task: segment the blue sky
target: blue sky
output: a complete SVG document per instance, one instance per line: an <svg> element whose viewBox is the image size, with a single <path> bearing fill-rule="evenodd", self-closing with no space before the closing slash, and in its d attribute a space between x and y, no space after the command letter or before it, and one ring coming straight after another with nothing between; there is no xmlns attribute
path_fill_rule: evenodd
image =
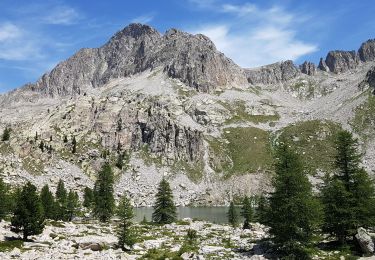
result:
<svg viewBox="0 0 375 260"><path fill-rule="evenodd" d="M36 80L45 72L51 69L59 62L67 58L83 47L97 47L103 44L116 32L132 22L146 23L163 32L172 27L193 33L202 33L207 35L216 43L217 48L243 67L254 67L267 64L281 60L292 59L298 64L307 59L317 63L320 57L324 57L329 50L339 49L348 50L358 49L360 43L375 36L375 2L371 0L352 1L346 0L317 0L313 1L289 0L270 1L258 0L251 1L239 0L160 0L156 1L146 0L131 1L117 0L100 1L80 0L1 0L0 5L0 93Z"/></svg>

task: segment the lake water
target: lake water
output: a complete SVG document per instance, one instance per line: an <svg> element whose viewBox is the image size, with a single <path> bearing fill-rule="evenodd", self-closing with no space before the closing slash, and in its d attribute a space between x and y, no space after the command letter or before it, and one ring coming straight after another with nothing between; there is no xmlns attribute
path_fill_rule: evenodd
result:
<svg viewBox="0 0 375 260"><path fill-rule="evenodd" d="M217 207L177 207L178 219L189 218L195 219L204 220L214 223L223 224L228 223L227 216L228 207L224 206ZM144 216L146 216L147 221L151 221L152 217L153 209L152 207L141 207L139 208L134 208L135 214L135 221L139 222L143 220ZM238 215L240 212L240 208L237 208Z"/></svg>

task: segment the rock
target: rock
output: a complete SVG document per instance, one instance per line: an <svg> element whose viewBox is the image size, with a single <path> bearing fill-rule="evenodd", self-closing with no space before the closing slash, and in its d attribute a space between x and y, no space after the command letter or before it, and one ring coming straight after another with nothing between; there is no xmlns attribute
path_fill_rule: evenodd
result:
<svg viewBox="0 0 375 260"><path fill-rule="evenodd" d="M373 61L375 60L375 39L371 39L367 41L363 43L362 43L358 51L359 56L360 60L364 62Z"/></svg>
<svg viewBox="0 0 375 260"><path fill-rule="evenodd" d="M331 71L330 70L326 63L323 59L324 58L320 58L320 61L318 67L320 70L327 72Z"/></svg>
<svg viewBox="0 0 375 260"><path fill-rule="evenodd" d="M356 68L359 62L359 58L357 53L354 51L330 51L327 55L325 62L331 72L338 74L339 73L345 72L349 70L354 69Z"/></svg>
<svg viewBox="0 0 375 260"><path fill-rule="evenodd" d="M316 69L315 64L311 62L305 61L301 66L300 64L300 69L302 73L312 76L313 75L315 75L316 71Z"/></svg>
<svg viewBox="0 0 375 260"><path fill-rule="evenodd" d="M198 256L193 252L186 252L182 254L181 257L183 260L195 259L194 260L200 259L202 258L198 258Z"/></svg>
<svg viewBox="0 0 375 260"><path fill-rule="evenodd" d="M20 257L21 256L21 252L19 248L15 248L10 252L10 256L16 258Z"/></svg>
<svg viewBox="0 0 375 260"><path fill-rule="evenodd" d="M225 251L225 248L224 247L214 246L210 246L206 245L208 246L203 246L200 250L201 253L204 254L210 254L222 251Z"/></svg>
<svg viewBox="0 0 375 260"><path fill-rule="evenodd" d="M289 60L288 61L275 63L270 65L263 66L259 68L255 69L245 69L245 72L248 82L252 84L270 84L279 83L287 81L296 77L300 72L294 65L293 61Z"/></svg>
<svg viewBox="0 0 375 260"><path fill-rule="evenodd" d="M88 242L84 243L78 244L80 245L78 246L84 250L89 249L93 251L99 251L103 250L103 245L99 243L93 242Z"/></svg>
<svg viewBox="0 0 375 260"><path fill-rule="evenodd" d="M363 228L358 228L357 233L355 236L364 254L373 254L374 252L374 243L371 237L367 231Z"/></svg>

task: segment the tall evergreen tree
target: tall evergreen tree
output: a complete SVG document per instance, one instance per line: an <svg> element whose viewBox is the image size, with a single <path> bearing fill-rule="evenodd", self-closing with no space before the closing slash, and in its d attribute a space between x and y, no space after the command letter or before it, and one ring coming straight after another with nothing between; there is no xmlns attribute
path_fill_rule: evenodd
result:
<svg viewBox="0 0 375 260"><path fill-rule="evenodd" d="M231 201L230 204L227 214L229 224L233 227L236 227L238 224L238 214L233 201Z"/></svg>
<svg viewBox="0 0 375 260"><path fill-rule="evenodd" d="M275 167L276 175L273 181L274 191L269 198L270 202L267 219L267 223L270 227L270 233L273 237L274 241L285 254L298 259L305 258L303 247L308 246L311 241L314 232L319 226L321 217L320 206L317 199L315 199L312 193L312 187L304 170L298 155L290 150L286 144L281 144L276 149L276 157L277 161Z"/></svg>
<svg viewBox="0 0 375 260"><path fill-rule="evenodd" d="M166 224L174 222L177 218L177 210L173 200L173 194L169 184L165 178L163 178L159 184L158 191L156 195L156 201L154 207L154 211L152 215L152 220L157 223L162 224Z"/></svg>
<svg viewBox="0 0 375 260"><path fill-rule="evenodd" d="M94 201L94 197L93 190L88 187L85 187L84 192L84 199L83 206L87 208L91 208L93 205Z"/></svg>
<svg viewBox="0 0 375 260"><path fill-rule="evenodd" d="M76 146L77 144L75 136L73 136L72 143L72 153L75 154L76 152Z"/></svg>
<svg viewBox="0 0 375 260"><path fill-rule="evenodd" d="M104 222L108 221L113 214L115 206L115 202L113 194L114 190L113 186L114 184L114 177L113 172L109 163L105 163L100 171L99 171L97 179L94 186L94 206L93 213L100 221Z"/></svg>
<svg viewBox="0 0 375 260"><path fill-rule="evenodd" d="M67 195L68 197L67 191L65 188L65 187L64 183L62 179L60 179L57 187L55 196L56 198L56 207L57 219L62 220L66 220L67 218Z"/></svg>
<svg viewBox="0 0 375 260"><path fill-rule="evenodd" d="M45 217L45 218L50 219L55 219L56 215L56 211L55 201L52 193L49 189L49 187L47 183L42 189L40 194L40 198L42 205Z"/></svg>
<svg viewBox="0 0 375 260"><path fill-rule="evenodd" d="M245 199L244 197L242 207L241 214L241 215L244 219L243 229L250 229L250 224L253 220L253 209L251 203L251 201L248 196L245 196Z"/></svg>
<svg viewBox="0 0 375 260"><path fill-rule="evenodd" d="M265 224L267 223L267 218L269 214L268 215L269 207L269 202L267 198L262 194L258 197L257 201L256 212L255 216L256 220L260 223Z"/></svg>
<svg viewBox="0 0 375 260"><path fill-rule="evenodd" d="M42 233L44 226L44 217L43 208L35 186L28 182L22 189L22 190L16 201L16 205L11 222L11 230L18 233L23 232L23 239L27 240L28 236L32 235L36 235Z"/></svg>
<svg viewBox="0 0 375 260"><path fill-rule="evenodd" d="M72 190L70 190L67 199L67 218L65 218L69 221L72 221L74 216L79 212L79 205L80 207L79 201L79 197L77 193Z"/></svg>
<svg viewBox="0 0 375 260"><path fill-rule="evenodd" d="M5 218L5 216L9 213L10 205L10 200L9 189L7 185L4 182L2 178L0 178L0 221Z"/></svg>
<svg viewBox="0 0 375 260"><path fill-rule="evenodd" d="M132 228L132 218L134 217L133 208L128 198L124 195L120 200L117 210L117 215L120 219L120 221L118 227L116 231L118 239L118 246L124 250L129 250L135 243L135 234L133 229Z"/></svg>
<svg viewBox="0 0 375 260"><path fill-rule="evenodd" d="M3 132L2 137L2 141L9 141L10 137L11 128L6 127Z"/></svg>
<svg viewBox="0 0 375 260"><path fill-rule="evenodd" d="M361 156L358 150L358 142L349 131L341 131L337 134L336 147L337 152L335 158L335 165L337 170L332 177L328 177L322 190L322 200L324 207L325 218L324 220L323 231L327 232L335 236L340 243L346 243L347 238L354 235L358 227L368 227L375 224L375 210L373 205L375 204L375 195L374 186L366 171L360 166Z"/></svg>

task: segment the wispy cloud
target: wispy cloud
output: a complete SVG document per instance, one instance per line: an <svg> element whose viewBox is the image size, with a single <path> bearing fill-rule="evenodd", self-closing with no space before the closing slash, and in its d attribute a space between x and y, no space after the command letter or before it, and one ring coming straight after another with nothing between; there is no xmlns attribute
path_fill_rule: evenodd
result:
<svg viewBox="0 0 375 260"><path fill-rule="evenodd" d="M216 45L218 49L234 60L235 62L244 67L255 67L287 59L296 60L307 54L317 51L318 49L317 45L300 40L297 35L298 31L302 24L309 19L306 17L288 12L279 6L263 9L256 5L247 3L242 5L224 4L220 4L213 0L206 2L202 8L206 8L218 13L229 16L220 22L208 24L190 29L194 33L201 33L206 35L211 38Z"/></svg>
<svg viewBox="0 0 375 260"><path fill-rule="evenodd" d="M48 24L55 25L69 25L74 24L80 19L80 15L77 10L71 7L67 6L58 6L50 10L48 15L42 18L42 21Z"/></svg>
<svg viewBox="0 0 375 260"><path fill-rule="evenodd" d="M154 15L152 14L144 14L146 15L139 16L131 20L133 21L130 22L135 23L147 24L149 23L154 19Z"/></svg>
<svg viewBox="0 0 375 260"><path fill-rule="evenodd" d="M15 25L11 23L5 23L0 25L0 42L2 42L16 39L17 38L21 35L21 30Z"/></svg>

